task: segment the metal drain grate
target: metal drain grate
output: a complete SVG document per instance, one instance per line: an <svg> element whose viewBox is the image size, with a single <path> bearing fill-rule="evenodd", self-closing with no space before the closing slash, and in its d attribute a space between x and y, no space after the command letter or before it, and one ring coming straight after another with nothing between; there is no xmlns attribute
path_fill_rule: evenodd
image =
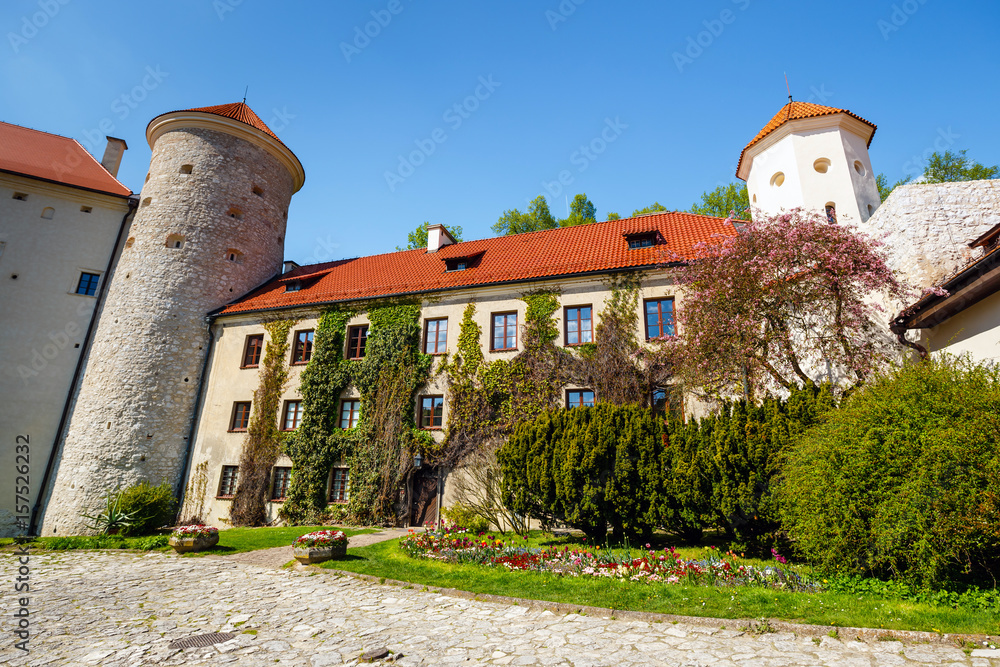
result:
<svg viewBox="0 0 1000 667"><path fill-rule="evenodd" d="M197 647L207 647L216 644L228 641L236 637L235 633L223 632L221 633L210 633L192 636L171 641L169 645L170 649L183 649Z"/></svg>

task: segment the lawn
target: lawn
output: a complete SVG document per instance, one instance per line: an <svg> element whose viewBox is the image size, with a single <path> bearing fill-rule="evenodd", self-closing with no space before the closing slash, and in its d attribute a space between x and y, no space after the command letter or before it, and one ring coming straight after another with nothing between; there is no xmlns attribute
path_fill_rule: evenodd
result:
<svg viewBox="0 0 1000 667"><path fill-rule="evenodd" d="M235 528L219 531L219 544L202 552L185 554L185 556L194 557L212 554L230 554L290 545L297 537L315 530L334 529L343 530L348 537L359 534L373 532L372 528L352 528L305 526L285 527ZM29 547L34 549L57 550L80 549L126 549L171 551L171 547L167 546L168 533L158 535L139 537L122 537L105 535L93 536L45 537L36 538L28 543ZM13 544L15 539L5 538L0 541L0 547Z"/></svg>
<svg viewBox="0 0 1000 667"><path fill-rule="evenodd" d="M399 547L399 539L349 550L347 559L322 563L323 568L344 570L424 585L459 589L471 592L608 608L728 619L765 617L793 622L838 627L860 627L976 634L997 634L1000 630L1000 620L993 614L983 611L873 596L829 592L801 593L754 587L713 587L655 583L627 582L607 578L575 577L409 558ZM571 545L574 538L554 538L533 532L529 545ZM704 549L686 548L677 550L688 558L705 553Z"/></svg>

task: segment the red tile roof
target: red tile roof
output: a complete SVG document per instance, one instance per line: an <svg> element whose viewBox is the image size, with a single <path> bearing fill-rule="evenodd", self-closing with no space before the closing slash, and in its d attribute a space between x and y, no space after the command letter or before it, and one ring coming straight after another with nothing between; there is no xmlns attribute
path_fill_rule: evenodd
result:
<svg viewBox="0 0 1000 667"><path fill-rule="evenodd" d="M878 126L847 110L805 102L798 102L792 101L785 105L775 115L746 146L741 153L737 168L737 175L747 150L787 122L795 120L818 117L842 113L852 117L872 127L872 132L868 139L868 147Z"/></svg>
<svg viewBox="0 0 1000 667"><path fill-rule="evenodd" d="M47 133L0 121L0 171L8 172L122 197L130 196L132 192L115 178L74 139Z"/></svg>
<svg viewBox="0 0 1000 667"><path fill-rule="evenodd" d="M248 105L243 102L189 109L188 111L195 111L209 113L233 119L253 127L263 132L276 140L281 141Z"/></svg>
<svg viewBox="0 0 1000 667"><path fill-rule="evenodd" d="M464 242L447 246L435 253L417 249L300 267L272 281L221 310L225 314L329 303L395 295L427 293L442 290L652 266L665 263L680 257L692 257L694 244L722 236L732 236L736 233L731 222L725 219L684 213L659 213L654 215ZM659 232L661 242L651 247L629 249L625 234L653 231ZM446 260L480 253L481 257L475 265L465 270L446 272ZM285 292L285 284L301 280L301 290Z"/></svg>

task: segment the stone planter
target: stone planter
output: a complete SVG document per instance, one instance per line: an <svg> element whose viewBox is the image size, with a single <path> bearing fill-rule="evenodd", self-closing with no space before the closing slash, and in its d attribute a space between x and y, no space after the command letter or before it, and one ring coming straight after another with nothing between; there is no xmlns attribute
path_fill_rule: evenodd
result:
<svg viewBox="0 0 1000 667"><path fill-rule="evenodd" d="M184 537L177 537L171 536L169 539L170 546L178 553L196 552L207 549L219 543L219 535L215 534L208 536Z"/></svg>
<svg viewBox="0 0 1000 667"><path fill-rule="evenodd" d="M296 560L303 564L312 564L322 562L329 560L342 558L346 555L347 543L346 541L327 547L293 547L293 554Z"/></svg>

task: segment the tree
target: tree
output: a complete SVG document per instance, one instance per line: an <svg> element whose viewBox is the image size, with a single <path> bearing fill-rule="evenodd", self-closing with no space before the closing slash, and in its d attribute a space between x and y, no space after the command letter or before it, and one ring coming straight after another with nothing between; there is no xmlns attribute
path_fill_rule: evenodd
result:
<svg viewBox="0 0 1000 667"><path fill-rule="evenodd" d="M527 213L523 213L517 209L506 210L492 227L493 231L500 235L509 235L555 228L559 225L551 214L544 196L540 195L531 202Z"/></svg>
<svg viewBox="0 0 1000 667"><path fill-rule="evenodd" d="M426 221L420 224L412 231L407 234L407 243L406 248L396 247L396 251L412 249L426 248L428 235L427 228L431 223ZM457 243L462 241L463 228L459 226L447 229Z"/></svg>
<svg viewBox="0 0 1000 667"><path fill-rule="evenodd" d="M883 173L879 173L876 179L876 183L879 193L881 202L885 202L894 189L909 182L911 180L911 176L906 177L889 186L887 177Z"/></svg>
<svg viewBox="0 0 1000 667"><path fill-rule="evenodd" d="M618 220L622 217L616 212L609 212L606 219L609 221L616 220Z"/></svg>
<svg viewBox="0 0 1000 667"><path fill-rule="evenodd" d="M701 203L695 203L690 207L689 212L695 214L725 218L731 215L737 219L746 220L750 219L749 211L750 203L746 184L742 182L734 182L727 185L719 186L711 192L706 191L701 196Z"/></svg>
<svg viewBox="0 0 1000 667"><path fill-rule="evenodd" d="M987 167L977 162L972 162L966 157L967 150L960 150L957 154L946 150L944 154L936 152L930 157L921 181L927 183L937 183L976 180L996 179L1000 173L1000 167L996 166Z"/></svg>
<svg viewBox="0 0 1000 667"><path fill-rule="evenodd" d="M735 236L695 245L695 257L683 261L672 272L684 299L677 313L680 335L663 338L662 354L686 385L714 395L741 394L752 399L755 395L817 384L815 378L851 378L859 382L893 358L895 347L885 324L887 316L874 297L881 295L906 303L912 292L896 278L887 265L881 243L843 226L828 223L825 217L796 210L749 223Z"/></svg>
<svg viewBox="0 0 1000 667"><path fill-rule="evenodd" d="M587 223L596 222L596 208L585 194L577 194L570 205L570 212L567 218L559 221L559 225L562 227L574 226Z"/></svg>
<svg viewBox="0 0 1000 667"><path fill-rule="evenodd" d="M641 209L637 209L632 212L632 217L633 217L647 213L659 212L669 210L658 202L654 202L654 203Z"/></svg>

